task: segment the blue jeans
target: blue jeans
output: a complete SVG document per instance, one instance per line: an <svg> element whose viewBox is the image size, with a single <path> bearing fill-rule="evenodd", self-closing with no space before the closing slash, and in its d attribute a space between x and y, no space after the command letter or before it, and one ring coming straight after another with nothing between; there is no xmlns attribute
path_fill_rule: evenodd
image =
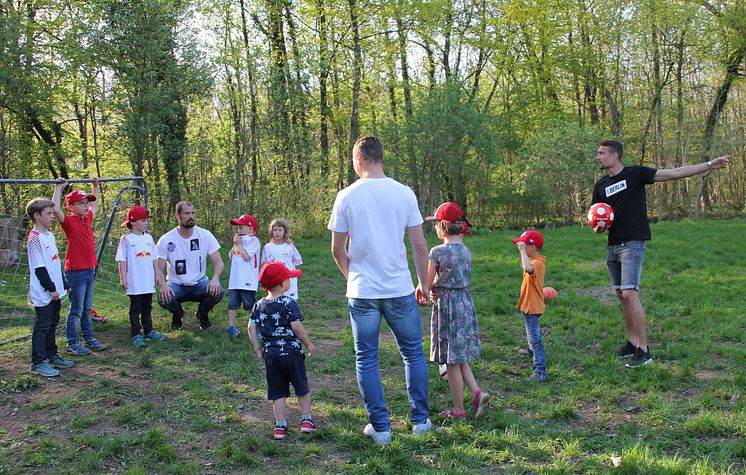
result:
<svg viewBox="0 0 746 475"><path fill-rule="evenodd" d="M181 303L186 301L199 302L197 311L202 319L207 319L209 311L224 298L224 290L221 288L219 294L214 296L208 294L207 290L209 279L205 276L193 286L182 285L174 282L168 282L169 287L175 296L169 302L164 304L159 301L160 306L170 312L175 319L180 317L183 308Z"/></svg>
<svg viewBox="0 0 746 475"><path fill-rule="evenodd" d="M66 333L67 343L69 346L79 344L79 331L82 331L85 341L89 341L94 339L94 335L91 314L93 300L94 278L95 268L82 270L65 271L65 276L70 289L69 295L70 303L70 307L66 323Z"/></svg>
<svg viewBox="0 0 746 475"><path fill-rule="evenodd" d="M545 377L547 372L546 367L546 357L540 329L540 321L541 314L530 314L524 313L525 325L528 345L533 353L533 372Z"/></svg>
<svg viewBox="0 0 746 475"><path fill-rule="evenodd" d="M382 317L386 320L397 342L405 367L405 373L410 411L410 420L413 425L425 423L429 415L428 388L428 375L422 340L421 320L414 293L404 297L381 299L348 299L356 360L356 372L359 389L371 424L376 431L390 431L389 412L385 405L382 385L378 367L379 334Z"/></svg>

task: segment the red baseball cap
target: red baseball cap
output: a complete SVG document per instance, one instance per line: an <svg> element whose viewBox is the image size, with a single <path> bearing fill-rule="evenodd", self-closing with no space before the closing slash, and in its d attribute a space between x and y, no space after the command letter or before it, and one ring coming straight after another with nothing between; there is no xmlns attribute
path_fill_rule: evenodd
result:
<svg viewBox="0 0 746 475"><path fill-rule="evenodd" d="M258 227L258 222L252 215L248 214L244 214L238 218L230 220L230 224L235 225L246 225L251 226L256 231Z"/></svg>
<svg viewBox="0 0 746 475"><path fill-rule="evenodd" d="M435 214L424 218L427 221L437 220L452 223L458 223L464 225L461 234L472 234L468 232L469 224L461 208L456 204L452 202L447 202L442 204L436 209Z"/></svg>
<svg viewBox="0 0 746 475"><path fill-rule="evenodd" d="M92 194L88 194L81 190L74 190L67 194L65 198L65 204L67 205L85 200L86 198L89 202L96 201L96 196Z"/></svg>
<svg viewBox="0 0 746 475"><path fill-rule="evenodd" d="M128 211L126 215L125 220L120 226L124 226L130 222L145 219L150 219L153 217L148 214L147 208L140 206L132 206Z"/></svg>
<svg viewBox="0 0 746 475"><path fill-rule="evenodd" d="M542 235L538 231L534 230L528 230L523 233L517 238L513 238L512 241L513 243L522 242L533 245L540 249L543 248L544 243L544 239Z"/></svg>
<svg viewBox="0 0 746 475"><path fill-rule="evenodd" d="M278 286L287 279L295 277L299 277L302 275L302 271L298 269L289 271L283 263L276 261L265 263L262 267L259 274L259 281L263 286L266 291Z"/></svg>

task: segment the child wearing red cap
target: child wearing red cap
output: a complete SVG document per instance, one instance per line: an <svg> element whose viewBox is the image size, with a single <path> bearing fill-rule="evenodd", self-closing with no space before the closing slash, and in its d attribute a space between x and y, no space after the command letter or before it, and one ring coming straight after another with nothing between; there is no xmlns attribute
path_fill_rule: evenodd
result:
<svg viewBox="0 0 746 475"><path fill-rule="evenodd" d="M269 226L270 242L266 243L263 250L261 262L263 264L274 261L282 262L289 270L294 270L303 263L301 256L290 237L291 231L288 221L280 218L272 221ZM298 300L297 278L290 278L291 285L286 294L296 300Z"/></svg>
<svg viewBox="0 0 746 475"><path fill-rule="evenodd" d="M152 310L152 297L155 290L155 274L154 267L156 256L154 239L147 231L148 220L152 218L145 207L139 206L134 206L126 213L126 218L121 226L125 226L131 231L121 236L115 259L118 265L120 284L130 299L129 317L131 328L131 340L134 348L141 348L145 346L145 339L157 341L166 340L165 336L153 329L151 314Z"/></svg>
<svg viewBox="0 0 746 475"><path fill-rule="evenodd" d="M63 180L57 182L53 195L54 213L68 240L64 267L66 280L70 287L70 308L66 323L67 352L77 356L87 355L94 351L101 351L106 347L95 338L92 324L94 279L97 262L95 250L95 240L92 225L93 219L98 210L99 179L93 179L93 195L76 189L65 196L65 203L71 214L65 215L60 208L61 190L68 183ZM81 329L85 342L85 346L79 341Z"/></svg>
<svg viewBox="0 0 746 475"><path fill-rule="evenodd" d="M272 401L276 422L273 438L277 440L285 438L288 428L285 412L286 398L290 396L289 386L292 384L299 401L302 413L300 429L301 433L311 433L316 431L316 426L312 418L310 393L301 343L305 346L310 357L317 351L301 322L303 317L296 301L286 294L290 286L290 279L301 276L302 270L289 270L280 262L270 262L262 266L258 277L268 295L256 302L252 310L248 332L256 356L264 362L268 391L268 400Z"/></svg>
<svg viewBox="0 0 746 475"><path fill-rule="evenodd" d="M480 335L474 302L469 290L471 278L471 255L469 249L463 244L463 235L468 232L468 223L460 207L454 203L448 202L439 206L434 215L425 219L436 220L435 227L438 236L444 243L431 249L429 256L427 287L431 289L432 300L430 361L446 365L449 387L453 403L452 407L440 413L444 417L462 419L466 417L464 406L464 383L468 387L472 395L472 409L475 420L484 417L489 407L490 395L481 390L473 374L468 361L480 358Z"/></svg>
<svg viewBox="0 0 746 475"><path fill-rule="evenodd" d="M533 370L529 380L543 383L547 381L547 370L546 359L539 321L545 309L543 289L546 266L545 257L538 252L544 246L544 238L538 231L528 230L516 238L512 239L519 251L521 264L523 271L523 278L520 291L520 296L517 306L523 313L524 317L529 353L533 355Z"/></svg>
<svg viewBox="0 0 746 475"><path fill-rule="evenodd" d="M231 337L237 337L240 333L236 326L236 317L238 310L241 306L250 313L256 301L256 292L258 285L260 241L254 234L258 226L256 218L249 214L244 214L238 218L230 220L230 224L237 226L233 239L234 244L229 254L231 265L228 289L229 289L228 302L228 332Z"/></svg>

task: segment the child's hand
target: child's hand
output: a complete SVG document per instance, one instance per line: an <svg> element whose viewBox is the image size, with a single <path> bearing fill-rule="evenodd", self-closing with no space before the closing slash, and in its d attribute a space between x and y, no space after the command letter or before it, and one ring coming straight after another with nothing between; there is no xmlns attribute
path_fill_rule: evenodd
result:
<svg viewBox="0 0 746 475"><path fill-rule="evenodd" d="M606 232L606 225L604 221L600 221L597 226L593 228L595 233L603 233L605 230Z"/></svg>
<svg viewBox="0 0 746 475"><path fill-rule="evenodd" d="M307 346L306 349L309 357L314 356L312 355L316 354L316 349L315 345L311 344L309 345L311 346Z"/></svg>
<svg viewBox="0 0 746 475"><path fill-rule="evenodd" d="M126 290L128 288L127 283L125 280L120 280L120 286L124 289Z"/></svg>
<svg viewBox="0 0 746 475"><path fill-rule="evenodd" d="M437 297L436 291L433 289L431 289L430 292L430 297L431 301L435 301Z"/></svg>
<svg viewBox="0 0 746 475"><path fill-rule="evenodd" d="M241 235L237 233L235 234L234 235L233 240L234 244L238 245L242 245L241 236Z"/></svg>
<svg viewBox="0 0 746 475"><path fill-rule="evenodd" d="M255 349L254 351L258 359L262 362L264 362L264 358L263 351L260 347L259 349Z"/></svg>
<svg viewBox="0 0 746 475"><path fill-rule="evenodd" d="M53 301L59 300L60 299L60 295L58 291L53 291L55 292L51 292L51 294L50 294Z"/></svg>
<svg viewBox="0 0 746 475"><path fill-rule="evenodd" d="M517 241L516 245L519 251L525 251L526 247L526 243L521 241Z"/></svg>
<svg viewBox="0 0 746 475"><path fill-rule="evenodd" d="M99 178L97 177L93 177L93 188L98 188L100 184L99 182Z"/></svg>
<svg viewBox="0 0 746 475"><path fill-rule="evenodd" d="M67 185L69 183L63 178L57 178L55 181L55 188L57 189L61 189Z"/></svg>

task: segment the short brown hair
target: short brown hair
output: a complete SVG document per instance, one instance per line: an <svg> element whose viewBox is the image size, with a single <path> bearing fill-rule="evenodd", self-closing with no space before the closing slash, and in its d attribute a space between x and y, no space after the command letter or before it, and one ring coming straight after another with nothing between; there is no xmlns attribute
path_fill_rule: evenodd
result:
<svg viewBox="0 0 746 475"><path fill-rule="evenodd" d="M605 139L601 141L600 146L604 146L610 148L612 153L617 153L619 160L621 160L623 156L623 145L618 141L609 139Z"/></svg>
<svg viewBox="0 0 746 475"><path fill-rule="evenodd" d="M31 220L35 222L35 215L42 212L45 208L54 208L54 203L50 199L46 198L39 197L31 200L27 203L26 208L26 214Z"/></svg>
<svg viewBox="0 0 746 475"><path fill-rule="evenodd" d="M353 149L353 153L358 152L366 162L381 162L383 159L383 146L381 142L377 137L371 135L360 137L355 143Z"/></svg>
<svg viewBox="0 0 746 475"><path fill-rule="evenodd" d="M184 200L185 201L179 201L175 206L175 213L180 214L184 206L190 206L194 208L194 206L192 202Z"/></svg>

